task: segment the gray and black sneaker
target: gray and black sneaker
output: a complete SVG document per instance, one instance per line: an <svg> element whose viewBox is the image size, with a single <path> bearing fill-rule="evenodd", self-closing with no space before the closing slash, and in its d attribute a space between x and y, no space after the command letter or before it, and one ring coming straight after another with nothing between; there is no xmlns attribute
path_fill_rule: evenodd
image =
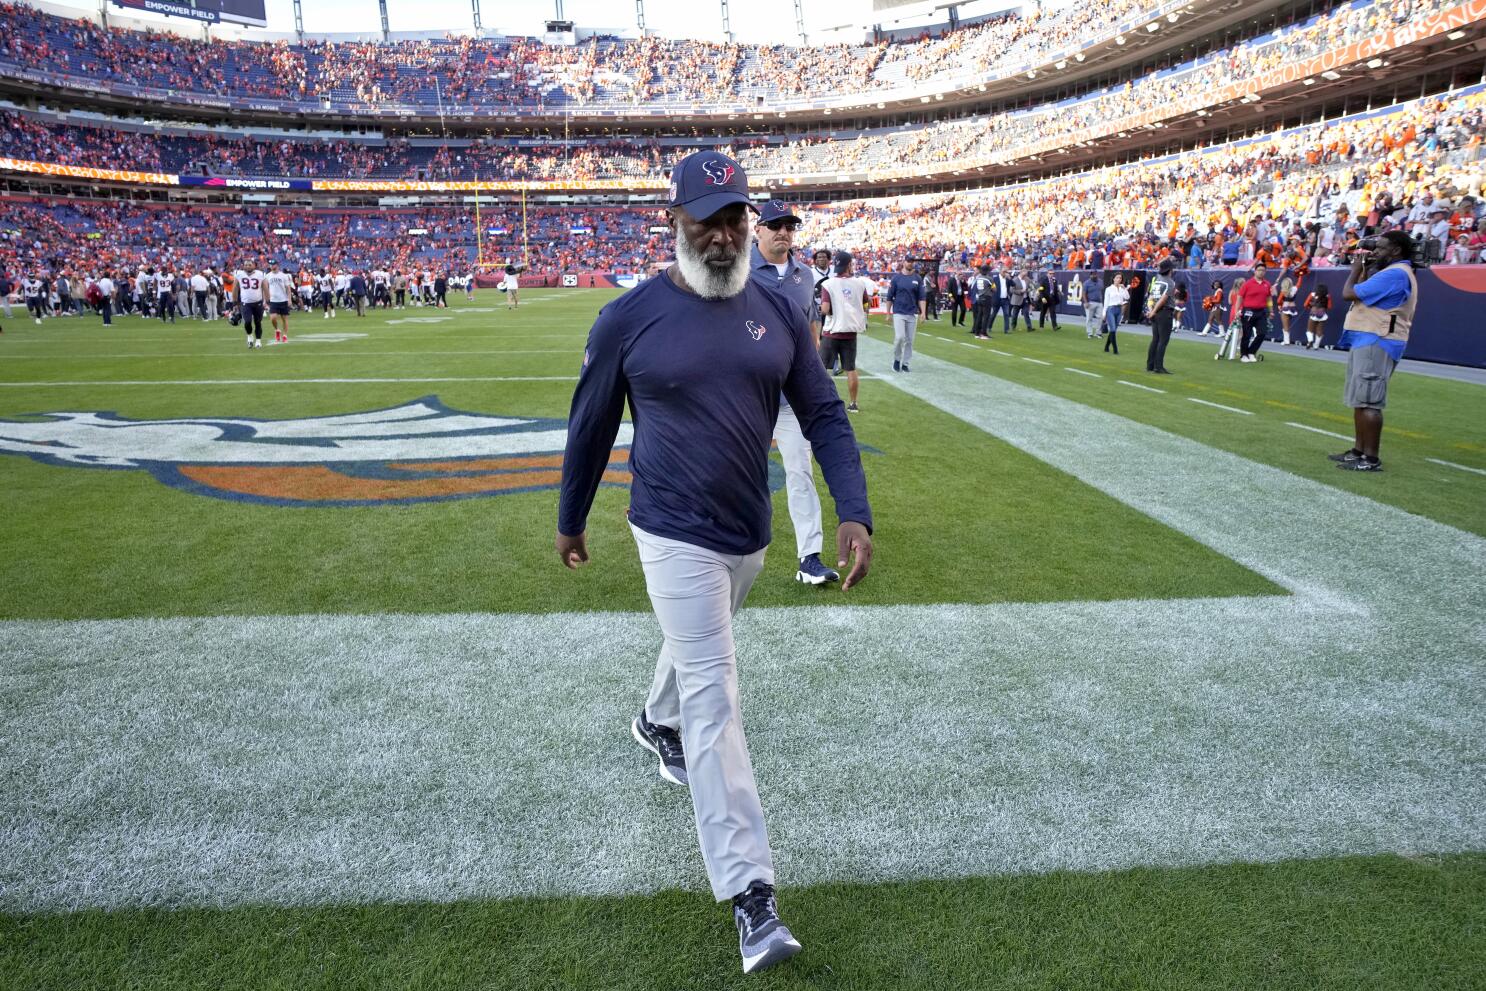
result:
<svg viewBox="0 0 1486 991"><path fill-rule="evenodd" d="M1354 448L1342 453L1327 455L1328 459L1334 462L1346 464L1355 461L1360 460L1363 456L1361 452Z"/></svg>
<svg viewBox="0 0 1486 991"><path fill-rule="evenodd" d="M1338 469L1356 471L1382 471L1381 460L1362 456L1352 460L1338 462L1336 466Z"/></svg>
<svg viewBox="0 0 1486 991"><path fill-rule="evenodd" d="M660 763L658 772L663 779L685 787L689 785L682 741L678 733L671 728L649 722L643 710L632 723L632 733L637 742L659 757Z"/></svg>
<svg viewBox="0 0 1486 991"><path fill-rule="evenodd" d="M747 974L768 968L784 961L799 953L802 947L779 918L774 887L760 880L754 880L745 891L733 897L734 917L739 933L743 972Z"/></svg>

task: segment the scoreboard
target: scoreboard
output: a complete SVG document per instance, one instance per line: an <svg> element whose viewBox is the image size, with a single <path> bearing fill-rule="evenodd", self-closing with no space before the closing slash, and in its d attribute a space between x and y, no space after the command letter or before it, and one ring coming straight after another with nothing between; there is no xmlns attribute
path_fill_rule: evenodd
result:
<svg viewBox="0 0 1486 991"><path fill-rule="evenodd" d="M261 27L266 26L266 13L265 0L112 0L119 7L210 23L227 22Z"/></svg>

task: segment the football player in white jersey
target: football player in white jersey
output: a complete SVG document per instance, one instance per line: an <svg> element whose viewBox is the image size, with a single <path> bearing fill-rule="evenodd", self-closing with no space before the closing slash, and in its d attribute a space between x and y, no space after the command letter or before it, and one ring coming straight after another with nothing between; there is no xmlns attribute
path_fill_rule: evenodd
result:
<svg viewBox="0 0 1486 991"><path fill-rule="evenodd" d="M251 271L247 267L237 270L234 274L237 297L244 329L247 336L247 346L251 348L262 348L262 322L264 307L263 302L266 276L255 260L248 263L251 267Z"/></svg>
<svg viewBox="0 0 1486 991"><path fill-rule="evenodd" d="M170 323L174 323L176 314L176 300L174 292L174 275L163 265L153 277L153 281L156 300L156 313L163 323L168 319Z"/></svg>
<svg viewBox="0 0 1486 991"><path fill-rule="evenodd" d="M40 325L46 306L44 291L44 283L37 272L24 280L24 295L27 308L32 314L36 324Z"/></svg>
<svg viewBox="0 0 1486 991"><path fill-rule="evenodd" d="M273 344L288 342L287 331L293 287L293 277L287 272L283 271L278 260L274 259L270 263L270 270L265 278L270 323L274 331Z"/></svg>
<svg viewBox="0 0 1486 991"><path fill-rule="evenodd" d="M319 274L316 278L316 288L319 295L320 304L324 313L324 319L329 319L334 317L336 313L334 291L334 279L328 267L321 269Z"/></svg>

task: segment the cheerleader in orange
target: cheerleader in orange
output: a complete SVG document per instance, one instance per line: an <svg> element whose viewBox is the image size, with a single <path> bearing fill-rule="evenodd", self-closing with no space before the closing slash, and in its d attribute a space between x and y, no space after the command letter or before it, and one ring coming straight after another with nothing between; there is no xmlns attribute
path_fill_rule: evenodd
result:
<svg viewBox="0 0 1486 991"><path fill-rule="evenodd" d="M1225 333L1224 328L1224 292L1221 280L1213 279L1210 294L1202 299L1202 307L1207 315L1207 320L1198 336L1207 336L1210 330L1216 336L1221 336Z"/></svg>
<svg viewBox="0 0 1486 991"><path fill-rule="evenodd" d="M1306 347L1313 350L1321 348L1330 305L1329 292L1323 283L1317 286L1315 290L1307 296L1304 306L1307 313Z"/></svg>

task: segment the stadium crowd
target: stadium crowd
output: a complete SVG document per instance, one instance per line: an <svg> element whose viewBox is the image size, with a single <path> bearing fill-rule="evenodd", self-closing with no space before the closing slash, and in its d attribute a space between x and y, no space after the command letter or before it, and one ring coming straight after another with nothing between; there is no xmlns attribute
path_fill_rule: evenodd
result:
<svg viewBox="0 0 1486 991"><path fill-rule="evenodd" d="M574 180L658 176L673 152L643 138L602 140L531 147L504 140L439 143L396 139L372 142L304 135L229 137L204 130L184 134L153 134L93 124L56 124L17 112L0 110L0 156L68 165L191 174L307 178L472 180L479 179L515 180L519 179Z"/></svg>
<svg viewBox="0 0 1486 991"><path fill-rule="evenodd" d="M1480 262L1486 236L1481 223L1482 184L1486 179L1486 92L1417 101L1396 112L1361 119L1327 122L1217 148L1024 185L974 193L825 206L810 213L805 238L853 247L867 259L867 268L883 271L905 252L921 258L938 257L948 266L1032 264L1079 268L1098 246L1107 259L1118 239L1129 244L1118 252L1141 264L1179 247L1183 268L1247 265L1267 249L1274 255L1297 245L1316 265L1345 263L1356 237L1399 226L1420 239L1423 258L1457 264Z"/></svg>
<svg viewBox="0 0 1486 991"><path fill-rule="evenodd" d="M0 152L16 158L108 168L125 159L139 169L219 175L363 179L470 179L570 181L655 176L669 160L696 149L661 145L652 137L635 136L556 142L546 148L523 146L508 138L458 139L443 145L425 140L356 140L311 134L230 138L199 129L144 138L132 131L89 123L49 124L16 112L0 112ZM1220 86L1378 32L1397 12L1395 4L1382 1L1365 6L1339 8L1253 46L1246 46L1094 96L1016 113L972 117L911 127L865 131L853 137L799 136L785 144L763 138L740 139L716 146L760 177L862 171L881 178L946 169L961 169L1033 157L1037 142L1114 134L1129 126L1130 115L1162 106L1174 114L1198 108ZM647 57L633 69L648 67L672 82L687 79L693 59L680 53L690 43L647 37ZM355 85L376 88L387 80L369 69ZM1423 0L1412 6L1441 7L1447 0ZM363 58L335 63L369 65Z"/></svg>
<svg viewBox="0 0 1486 991"><path fill-rule="evenodd" d="M1348 263L1360 237L1400 228L1418 240L1422 259L1442 265L1486 262L1486 214L1481 193L1486 176L1486 92L1479 90L1420 100L1388 113L1312 125L1214 148L1028 184L960 194L820 205L806 211L807 227L799 243L849 249L858 257L859 272L889 272L906 257L939 260L943 273L992 266L1012 269L1145 268L1169 257L1186 269L1247 266L1258 260L1289 270ZM279 259L287 269L468 271L478 256L497 265L524 258L534 273L647 272L670 260L670 237L652 231L661 218L655 209L531 207L523 237L519 208L492 203L484 212L479 246L471 212L461 207L307 209L179 206L94 200L0 197L0 269L11 286L136 271L147 264L171 272L223 271L245 255Z"/></svg>
<svg viewBox="0 0 1486 991"><path fill-rule="evenodd" d="M648 37L635 40L591 38L578 45L547 45L530 38L478 39L468 37L392 42L240 42L193 40L166 32L138 32L58 17L21 3L0 3L0 63L88 80L110 80L175 93L270 99L314 104L329 101L372 107L541 107L610 105L739 103L759 97L788 99L850 93L877 93L922 84L983 82L1016 74L1099 41L1161 10L1130 0L1114 0L1093 7L1074 5L1022 15L1007 15L892 43L800 47L723 44ZM1382 0L1374 8L1396 6Z"/></svg>

